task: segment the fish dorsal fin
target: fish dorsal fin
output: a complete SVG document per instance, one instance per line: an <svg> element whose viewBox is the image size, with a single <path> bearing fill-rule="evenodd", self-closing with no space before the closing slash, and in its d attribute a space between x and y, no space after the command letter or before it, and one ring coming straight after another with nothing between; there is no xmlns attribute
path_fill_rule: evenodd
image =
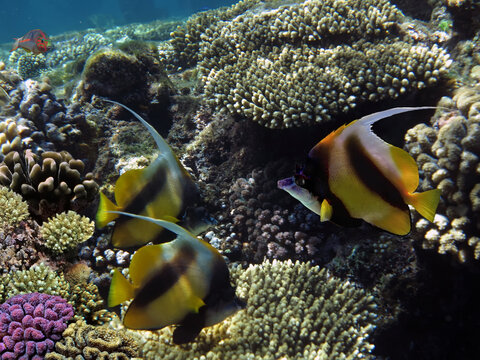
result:
<svg viewBox="0 0 480 360"><path fill-rule="evenodd" d="M117 205L121 208L125 207L129 202L135 195L134 189L142 189L146 182L144 179L145 168L141 169L132 169L127 171L120 176L117 180L115 186L115 198Z"/></svg>
<svg viewBox="0 0 480 360"><path fill-rule="evenodd" d="M378 112L367 115L363 117L356 121L356 126L365 126L371 129L371 126L376 122L391 116L407 112L421 110L436 109L436 107L428 106L422 106L420 107L397 107ZM347 126L354 125L352 123Z"/></svg>
<svg viewBox="0 0 480 360"><path fill-rule="evenodd" d="M146 245L137 250L133 256L129 268L129 272L130 278L135 286L140 286L149 275L152 271L152 270L163 262L162 254L163 250L161 245Z"/></svg>
<svg viewBox="0 0 480 360"><path fill-rule="evenodd" d="M417 189L419 182L419 176L417 163L415 161L405 150L399 148L392 145L389 145L391 156L394 162L399 170L401 180L405 188L409 192L413 192Z"/></svg>

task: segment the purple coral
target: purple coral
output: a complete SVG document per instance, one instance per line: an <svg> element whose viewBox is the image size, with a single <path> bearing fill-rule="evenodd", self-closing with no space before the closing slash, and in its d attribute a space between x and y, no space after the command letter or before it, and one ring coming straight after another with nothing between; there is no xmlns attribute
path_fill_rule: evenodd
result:
<svg viewBox="0 0 480 360"><path fill-rule="evenodd" d="M67 328L67 323L73 316L73 307L60 297L46 294L36 293L30 293L13 296L0 306L0 360L21 359L31 359L36 360L43 359L45 354L52 350L56 341L60 339L63 332Z"/></svg>

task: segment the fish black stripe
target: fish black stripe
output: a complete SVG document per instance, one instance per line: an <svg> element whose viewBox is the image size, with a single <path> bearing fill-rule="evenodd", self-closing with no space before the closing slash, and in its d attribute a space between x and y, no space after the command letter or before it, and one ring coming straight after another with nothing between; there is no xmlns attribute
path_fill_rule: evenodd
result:
<svg viewBox="0 0 480 360"><path fill-rule="evenodd" d="M195 252L189 245L184 245L173 258L172 260L164 264L142 287L131 304L137 307L145 307L163 295L178 282L181 276L185 274L191 264L195 259Z"/></svg>
<svg viewBox="0 0 480 360"><path fill-rule="evenodd" d="M403 211L408 209L400 193L393 183L385 176L368 155L367 151L361 143L360 139L355 135L350 135L345 141L346 150L350 161L350 163L356 174L363 184L373 192L379 195L381 198L392 206Z"/></svg>
<svg viewBox="0 0 480 360"><path fill-rule="evenodd" d="M143 212L147 205L153 201L164 188L166 184L167 176L167 169L165 165L159 167L155 173L153 174L152 178L148 180L141 190L136 194L122 211L135 214L139 214ZM132 219L131 217L120 215L118 219L116 220L116 224L120 224L128 221Z"/></svg>

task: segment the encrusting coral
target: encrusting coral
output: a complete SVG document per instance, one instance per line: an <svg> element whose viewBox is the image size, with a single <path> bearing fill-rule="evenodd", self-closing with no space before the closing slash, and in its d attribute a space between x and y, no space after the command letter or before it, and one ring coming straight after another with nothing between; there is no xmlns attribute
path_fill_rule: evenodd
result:
<svg viewBox="0 0 480 360"><path fill-rule="evenodd" d="M406 148L416 160L424 178L420 189L440 188L442 194L441 200L434 222L430 223L415 216L416 228L415 236L421 242L424 249L434 249L442 254L449 253L455 255L462 263L480 259L480 172L480 86L475 88L465 87L459 89L453 99L445 97L437 104L442 108L437 116L433 117L429 125L421 124L408 131L406 137Z"/></svg>
<svg viewBox="0 0 480 360"><path fill-rule="evenodd" d="M55 254L59 254L76 249L77 245L86 241L93 235L95 228L94 222L88 218L80 215L71 210L67 212L58 214L42 224L40 233L42 238L45 240L44 245Z"/></svg>
<svg viewBox="0 0 480 360"><path fill-rule="evenodd" d="M6 187L0 185L0 227L8 226L14 226L29 216L28 208L28 204L24 202L21 196L10 190Z"/></svg>
<svg viewBox="0 0 480 360"><path fill-rule="evenodd" d="M72 324L63 332L63 339L55 344L55 351L50 353L45 356L45 360L61 360L65 359L88 360L94 360L98 359L107 360L128 360L138 356L139 348L138 344L135 338L121 330L116 330L103 326L94 326L88 325L84 322L80 320Z"/></svg>
<svg viewBox="0 0 480 360"><path fill-rule="evenodd" d="M199 67L204 75L205 93L210 102L217 107L253 120L268 128L283 128L305 126L329 120L335 115L346 112L367 101L375 102L392 98L436 84L444 78L451 60L445 51L435 45L431 47L414 41L406 36L402 40L398 35L397 24L402 21L403 16L399 10L388 1L329 1L308 0L302 3L278 7L278 1L263 3L228 21L216 21L204 29L198 47Z"/></svg>
<svg viewBox="0 0 480 360"><path fill-rule="evenodd" d="M204 329L194 343L176 346L171 342L171 328L163 329L156 333L145 333L146 342L143 346L143 356L147 359L189 359L193 360L206 359L241 359L297 359L299 354L305 359L351 359L370 358L373 347L368 338L375 327L376 309L372 296L348 281L343 281L332 276L324 269L305 263L287 261L283 262L274 260L273 262L266 261L259 265L250 265L245 271L234 267L230 273L237 287L237 294L247 302L247 308L217 325Z"/></svg>

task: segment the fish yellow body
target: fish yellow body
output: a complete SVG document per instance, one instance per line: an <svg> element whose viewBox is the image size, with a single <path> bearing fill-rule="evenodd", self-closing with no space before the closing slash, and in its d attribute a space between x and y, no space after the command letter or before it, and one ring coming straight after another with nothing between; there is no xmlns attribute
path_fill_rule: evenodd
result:
<svg viewBox="0 0 480 360"><path fill-rule="evenodd" d="M200 198L198 188L163 138L157 133L155 129L132 110L122 104L109 100L105 100L123 107L134 115L147 129L153 137L160 152L157 158L146 168L129 170L122 174L116 182L114 192L116 204L111 201L101 192L100 200L96 217L97 228L102 228L110 222L116 220L112 236L112 243L115 247L124 248L143 245L149 242L162 242L163 228L148 221L121 215L110 211L121 211L173 222L177 222L184 217L188 207L194 205Z"/></svg>
<svg viewBox="0 0 480 360"><path fill-rule="evenodd" d="M129 269L130 282L118 270L114 272L109 292L108 305L111 307L133 298L124 316L123 323L128 329L160 329L169 325L178 324L173 336L175 343L185 343L193 340L203 327L215 324L240 309L241 301L236 298L234 290L230 284L228 268L223 258L216 249L202 240L195 237L182 227L167 221L148 218L133 214L121 213L125 216L130 216L148 221L157 226L162 226L177 234L177 238L171 242L157 245L146 245L137 250L132 258Z"/></svg>
<svg viewBox="0 0 480 360"><path fill-rule="evenodd" d="M341 127L327 136L311 149L308 155L306 166L292 178L280 180L278 184L279 188L284 189L310 209L320 215L322 221L330 220L340 225L358 225L360 219L394 234L403 235L408 234L411 229L410 211L408 205L412 206L429 221L433 221L440 196L440 190L436 189L420 193L415 193L419 183L418 167L413 158L404 150L387 143L376 135L371 128L374 123L384 118L405 112L432 108L428 107L410 108L405 107L391 109L369 115Z"/></svg>

